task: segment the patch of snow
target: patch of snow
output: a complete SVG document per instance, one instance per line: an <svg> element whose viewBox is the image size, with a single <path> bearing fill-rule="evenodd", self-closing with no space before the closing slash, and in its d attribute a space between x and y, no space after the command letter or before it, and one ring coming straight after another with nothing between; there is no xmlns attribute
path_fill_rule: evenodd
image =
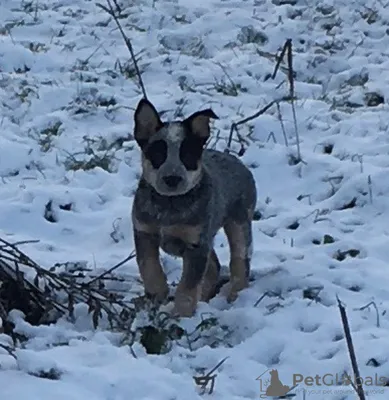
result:
<svg viewBox="0 0 389 400"><path fill-rule="evenodd" d="M116 335L101 328L94 331L85 308L77 307L75 324L61 320L55 325L34 328L15 316L18 330L28 339L24 346L16 350L17 361L4 348L13 347L6 334L0 337L0 385L2 396L8 400L31 399L102 400L257 399L262 393L257 377L269 369L277 369L283 383L292 387L293 373L309 376L352 372L335 296L346 304L361 376L389 376L389 328L388 171L389 166L388 109L388 5L375 1L251 1L121 0L123 26L132 41L150 100L169 118L180 118L204 107L212 107L220 119L214 123L212 146L224 150L231 124L254 113L267 104L289 94L285 62L272 80L276 57L288 37L293 41L297 124L303 163L293 164L297 142L290 103L281 103L250 123L239 127L239 132L250 144L242 158L257 179L259 220L254 222L253 283L229 306L222 295L199 305L197 316L179 323L191 332L206 314L214 316L227 335L212 346L221 333L218 327L192 349L176 345L165 355L148 355L139 342L132 347L137 359ZM133 248L130 209L140 170L140 152L132 137L133 111L142 96L127 49L112 19L93 2L77 0L48 0L44 2L6 1L0 5L0 237L13 242L39 239L38 243L27 243L20 248L39 264L49 268L58 263L84 261L96 275L125 258ZM356 399L350 386L299 385L293 393L302 400L304 387L308 399ZM201 394L192 377L210 369L229 356L218 370L213 395ZM120 268L120 274L134 278L131 296L142 293L135 259ZM179 278L180 262L164 256L164 264L170 282ZM214 242L222 264L228 265L227 241L220 233ZM386 399L389 392L385 387L371 387L367 399ZM379 324L373 307L360 309L373 300L378 308ZM234 139L232 149L239 152L240 144ZM50 217L45 213L50 203Z"/></svg>

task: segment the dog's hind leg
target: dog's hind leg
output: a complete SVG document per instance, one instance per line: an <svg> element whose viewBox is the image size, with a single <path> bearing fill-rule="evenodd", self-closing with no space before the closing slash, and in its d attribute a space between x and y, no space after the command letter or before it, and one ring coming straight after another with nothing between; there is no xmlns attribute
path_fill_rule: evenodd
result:
<svg viewBox="0 0 389 400"><path fill-rule="evenodd" d="M237 221L232 219L228 220L224 227L225 232L229 243L230 251L230 279L227 297L228 302L233 302L237 297L239 291L247 287L249 278L252 253L252 231L251 218L248 218L244 221ZM251 215L251 210L248 214Z"/></svg>
<svg viewBox="0 0 389 400"><path fill-rule="evenodd" d="M140 274L143 281L146 295L148 295L161 303L167 295L169 290L165 273L163 271L159 258L159 238L157 234L142 231L134 229L134 238L136 253L137 264L138 264Z"/></svg>
<svg viewBox="0 0 389 400"><path fill-rule="evenodd" d="M201 301L209 301L215 294L217 286L219 282L219 279L221 266L216 253L213 248L208 259L206 271L203 279L201 295Z"/></svg>

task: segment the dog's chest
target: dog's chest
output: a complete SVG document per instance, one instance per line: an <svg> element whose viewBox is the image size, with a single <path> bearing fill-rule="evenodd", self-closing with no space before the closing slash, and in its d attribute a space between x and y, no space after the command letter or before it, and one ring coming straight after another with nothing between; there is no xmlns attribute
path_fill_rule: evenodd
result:
<svg viewBox="0 0 389 400"><path fill-rule="evenodd" d="M161 247L163 251L170 255L174 256L181 257L183 256L188 246L187 245L182 239L167 235L161 235L160 243L160 247Z"/></svg>
<svg viewBox="0 0 389 400"><path fill-rule="evenodd" d="M163 251L173 256L183 257L184 253L189 249L192 249L198 245L200 241L201 230L199 226L183 225L176 225L172 226L166 227L161 227L160 232L160 246Z"/></svg>

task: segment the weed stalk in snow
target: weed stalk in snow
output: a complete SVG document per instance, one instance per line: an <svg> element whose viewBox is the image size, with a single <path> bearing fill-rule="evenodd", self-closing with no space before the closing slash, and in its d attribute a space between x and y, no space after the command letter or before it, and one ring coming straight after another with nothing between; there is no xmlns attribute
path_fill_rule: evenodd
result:
<svg viewBox="0 0 389 400"><path fill-rule="evenodd" d="M225 152L228 153L230 152L231 145L234 132L238 133L239 135L238 126L239 126L255 119L262 115L272 107L274 106L272 105L278 104L282 102L286 102L291 100L290 96L286 96L279 99L271 101L271 102L261 109L252 115L231 124L230 132Z"/></svg>
<svg viewBox="0 0 389 400"><path fill-rule="evenodd" d="M208 384L210 383L210 388L208 394L212 394L214 389L215 381L217 374L212 374L229 358L227 357L226 357L220 361L213 369L203 376L194 376L193 378L196 384L197 385L201 387L202 393L203 394L204 394Z"/></svg>
<svg viewBox="0 0 389 400"><path fill-rule="evenodd" d="M348 348L349 353L353 371L354 377L357 383L355 385L351 378L350 381L358 396L360 400L366 400L361 378L358 365L354 348L350 329L347 316L345 307L341 302L339 298L337 298L338 305L341 316L342 323Z"/></svg>
<svg viewBox="0 0 389 400"><path fill-rule="evenodd" d="M286 55L287 61L288 74L289 90L289 94L293 117L294 127L296 137L297 155L297 163L302 161L300 143L297 121L295 106L294 99L295 101L295 88L294 79L295 73L293 67L293 58L292 43L292 39L287 39L284 45L280 55L277 61L272 77L274 80L276 76L281 63Z"/></svg>
<svg viewBox="0 0 389 400"><path fill-rule="evenodd" d="M110 0L107 0L108 7L105 6L97 2L97 6L104 10L110 15L111 15L115 22L122 36L129 51L132 60L134 64L134 66L143 95L144 98L147 99L147 96L141 73L139 69L133 48L131 41L125 33L119 20L116 14L113 6ZM115 1L116 8L119 9L117 4Z"/></svg>

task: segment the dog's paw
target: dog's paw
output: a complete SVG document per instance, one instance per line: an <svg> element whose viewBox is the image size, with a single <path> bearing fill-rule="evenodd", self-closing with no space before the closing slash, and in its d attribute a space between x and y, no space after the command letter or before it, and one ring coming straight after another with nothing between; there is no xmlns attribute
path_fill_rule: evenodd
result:
<svg viewBox="0 0 389 400"><path fill-rule="evenodd" d="M239 294L240 291L248 287L248 283L246 281L240 282L242 281L233 281L235 282L230 282L223 287L221 291L226 297L228 303L232 303L238 298Z"/></svg>
<svg viewBox="0 0 389 400"><path fill-rule="evenodd" d="M175 299L174 306L172 312L172 316L185 317L189 318L193 316L195 314L197 306L197 299L190 296L186 296L182 294L181 295L179 294Z"/></svg>
<svg viewBox="0 0 389 400"><path fill-rule="evenodd" d="M229 283L229 277L227 276L221 276L217 282L214 286L208 287L203 284L202 289L201 296L200 300L204 302L208 302L215 297L220 293L223 293L222 288Z"/></svg>
<svg viewBox="0 0 389 400"><path fill-rule="evenodd" d="M164 303L166 301L169 294L169 289L167 285L165 286L167 287L162 287L158 288L158 290L149 291L145 291L145 296L154 302L160 304Z"/></svg>
<svg viewBox="0 0 389 400"><path fill-rule="evenodd" d="M173 317L186 318L190 318L194 316L196 309L197 308L186 307L182 307L178 306L177 308L176 304L173 308L173 309L171 312L171 316Z"/></svg>
<svg viewBox="0 0 389 400"><path fill-rule="evenodd" d="M194 310L187 308L183 309L179 307L174 306L173 310L171 312L171 316L174 318L190 318L194 316L195 310Z"/></svg>
<svg viewBox="0 0 389 400"><path fill-rule="evenodd" d="M228 303L232 303L236 300L238 296L238 292L235 290L231 290L227 293L226 298Z"/></svg>

